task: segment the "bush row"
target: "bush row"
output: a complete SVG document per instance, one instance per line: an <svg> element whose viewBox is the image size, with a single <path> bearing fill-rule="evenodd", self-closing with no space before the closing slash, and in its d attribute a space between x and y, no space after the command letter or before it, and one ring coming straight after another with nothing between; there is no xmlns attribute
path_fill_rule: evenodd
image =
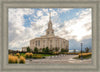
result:
<svg viewBox="0 0 100 72"><path fill-rule="evenodd" d="M22 56L21 55L19 59L18 56L8 55L8 63L25 63L25 58Z"/></svg>
<svg viewBox="0 0 100 72"><path fill-rule="evenodd" d="M46 58L42 56L43 55L37 54L29 53L25 53L25 58L30 58L37 59Z"/></svg>
<svg viewBox="0 0 100 72"><path fill-rule="evenodd" d="M28 58L32 58L33 54L31 53L25 53L25 57Z"/></svg>
<svg viewBox="0 0 100 72"><path fill-rule="evenodd" d="M81 56L84 58L92 55L92 53L81 53L83 54L80 53L78 54L80 59Z"/></svg>

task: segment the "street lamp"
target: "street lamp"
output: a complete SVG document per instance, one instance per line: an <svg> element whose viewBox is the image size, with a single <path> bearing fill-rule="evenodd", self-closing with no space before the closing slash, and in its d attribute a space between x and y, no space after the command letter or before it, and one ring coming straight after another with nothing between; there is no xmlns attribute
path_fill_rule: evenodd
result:
<svg viewBox="0 0 100 72"><path fill-rule="evenodd" d="M83 43L81 43L81 58L80 56L81 60L83 60L82 51L82 47Z"/></svg>

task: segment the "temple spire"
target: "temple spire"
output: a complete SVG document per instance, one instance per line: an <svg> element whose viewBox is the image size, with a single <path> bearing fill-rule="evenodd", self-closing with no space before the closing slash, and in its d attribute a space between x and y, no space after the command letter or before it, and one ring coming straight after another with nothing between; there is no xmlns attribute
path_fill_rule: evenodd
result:
<svg viewBox="0 0 100 72"><path fill-rule="evenodd" d="M49 20L48 25L48 29L52 29L52 25L51 18L51 13L49 13Z"/></svg>
<svg viewBox="0 0 100 72"><path fill-rule="evenodd" d="M49 17L48 28L46 31L46 35L54 35L54 31L52 27L51 14L52 13L49 13Z"/></svg>
<svg viewBox="0 0 100 72"><path fill-rule="evenodd" d="M49 14L49 21L51 21L51 11Z"/></svg>

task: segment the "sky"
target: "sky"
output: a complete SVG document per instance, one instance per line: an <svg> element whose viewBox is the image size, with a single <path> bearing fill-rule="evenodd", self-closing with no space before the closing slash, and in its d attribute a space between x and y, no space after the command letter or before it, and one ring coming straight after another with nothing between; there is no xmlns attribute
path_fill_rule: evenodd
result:
<svg viewBox="0 0 100 72"><path fill-rule="evenodd" d="M85 49L87 47L92 48L92 9L90 8L9 8L8 11L8 39L9 45L8 43L8 48L14 50L21 50L22 47L29 46L30 40L36 38L34 37L39 37L46 34L46 30L48 25L47 26L49 19L49 14L51 11L51 19L53 24L53 28L55 32L55 35L65 39L68 40L69 40L69 48L70 50L77 49L75 50L80 50L81 46L80 47L80 43L83 43L83 49Z"/></svg>

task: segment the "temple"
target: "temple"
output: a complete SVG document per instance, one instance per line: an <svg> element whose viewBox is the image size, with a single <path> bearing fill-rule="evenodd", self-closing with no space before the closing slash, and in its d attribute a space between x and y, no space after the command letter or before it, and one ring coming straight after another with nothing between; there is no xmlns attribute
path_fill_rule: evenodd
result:
<svg viewBox="0 0 100 72"><path fill-rule="evenodd" d="M39 50L40 49L48 47L49 49L58 48L59 48L59 52L61 49L62 48L69 50L69 41L63 38L61 38L57 36L55 36L53 26L52 28L53 24L52 26L51 16L51 12L49 15L48 29L47 27L46 31L46 35L44 35L40 37L35 38L31 40L30 41L30 46L31 50L35 50L34 49L36 46Z"/></svg>

